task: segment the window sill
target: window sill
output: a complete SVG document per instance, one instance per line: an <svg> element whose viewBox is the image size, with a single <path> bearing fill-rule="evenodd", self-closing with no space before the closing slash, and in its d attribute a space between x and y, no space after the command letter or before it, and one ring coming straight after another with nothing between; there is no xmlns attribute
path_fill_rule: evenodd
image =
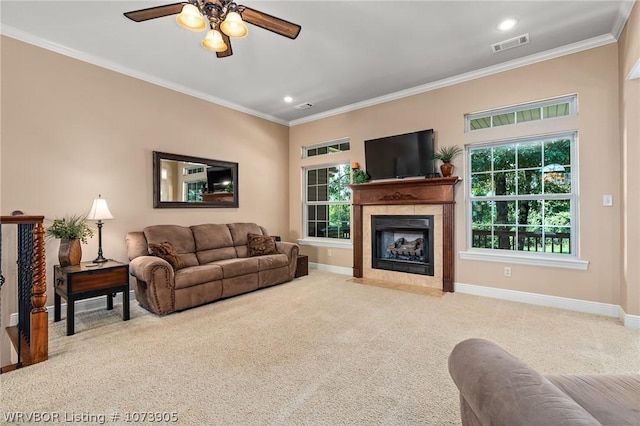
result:
<svg viewBox="0 0 640 426"><path fill-rule="evenodd" d="M578 270L587 270L589 262L571 257L557 256L559 257L537 257L513 254L507 254L490 252L468 251L463 251L458 253L460 259L469 260L489 261L498 262L550 267L562 268Z"/></svg>
<svg viewBox="0 0 640 426"><path fill-rule="evenodd" d="M304 245L322 247L336 248L347 249L352 249L353 247L351 241L338 241L340 240L333 241L330 239L322 239L307 238L303 239L298 239L297 242L300 245Z"/></svg>

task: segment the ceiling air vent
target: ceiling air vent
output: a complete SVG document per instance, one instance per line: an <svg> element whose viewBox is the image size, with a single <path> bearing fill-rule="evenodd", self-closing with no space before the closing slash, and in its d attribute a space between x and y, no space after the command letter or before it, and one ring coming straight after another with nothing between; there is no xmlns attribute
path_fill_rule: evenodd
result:
<svg viewBox="0 0 640 426"><path fill-rule="evenodd" d="M302 110L310 108L313 106L311 103L306 102L295 106L293 107L296 109Z"/></svg>
<svg viewBox="0 0 640 426"><path fill-rule="evenodd" d="M494 44L491 46L493 53L501 52L505 50L524 45L529 43L530 39L529 38L529 33L516 37Z"/></svg>

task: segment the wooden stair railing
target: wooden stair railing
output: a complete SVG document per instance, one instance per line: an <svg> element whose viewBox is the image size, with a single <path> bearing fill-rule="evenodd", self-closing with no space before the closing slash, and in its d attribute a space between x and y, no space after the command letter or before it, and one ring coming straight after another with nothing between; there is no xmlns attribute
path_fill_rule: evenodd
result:
<svg viewBox="0 0 640 426"><path fill-rule="evenodd" d="M44 216L15 215L16 216L0 216L0 260L3 251L1 246L2 226L7 225L17 225L17 268L14 275L16 277L18 294L18 325L6 327L7 333L17 353L17 363L5 366L0 369L1 374L15 369L48 360L48 314L46 306L46 264L43 220ZM0 284L4 282L4 275L0 265Z"/></svg>

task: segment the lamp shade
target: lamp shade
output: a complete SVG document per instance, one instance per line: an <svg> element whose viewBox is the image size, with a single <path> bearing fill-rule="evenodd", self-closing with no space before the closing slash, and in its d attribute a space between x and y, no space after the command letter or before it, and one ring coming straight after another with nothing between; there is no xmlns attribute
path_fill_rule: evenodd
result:
<svg viewBox="0 0 640 426"><path fill-rule="evenodd" d="M247 35L248 30L241 17L239 13L235 12L228 12L224 21L220 25L220 29L226 34L231 37L243 38Z"/></svg>
<svg viewBox="0 0 640 426"><path fill-rule="evenodd" d="M94 200L91 209L86 218L90 220L102 220L113 219L112 215L108 208L107 201L100 196Z"/></svg>
<svg viewBox="0 0 640 426"><path fill-rule="evenodd" d="M207 49L216 52L225 52L228 48L227 44L224 41L219 31L211 29L207 34L205 38L202 42L202 46Z"/></svg>
<svg viewBox="0 0 640 426"><path fill-rule="evenodd" d="M176 17L176 22L182 27L189 30L196 31L201 31L205 29L207 25L206 21L204 19L201 15L197 7L191 4L186 4L182 9L181 13Z"/></svg>

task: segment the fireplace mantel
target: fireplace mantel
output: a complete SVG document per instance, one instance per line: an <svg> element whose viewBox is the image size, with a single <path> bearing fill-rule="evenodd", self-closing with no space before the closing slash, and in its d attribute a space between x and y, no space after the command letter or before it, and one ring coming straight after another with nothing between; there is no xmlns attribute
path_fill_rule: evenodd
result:
<svg viewBox="0 0 640 426"><path fill-rule="evenodd" d="M455 203L454 186L459 181L458 177L418 179L375 182L349 185L352 191L353 217L353 276L357 278L363 278L363 207L377 205L410 205L431 204L442 205L443 211L443 291L453 292L454 272L454 207Z"/></svg>

